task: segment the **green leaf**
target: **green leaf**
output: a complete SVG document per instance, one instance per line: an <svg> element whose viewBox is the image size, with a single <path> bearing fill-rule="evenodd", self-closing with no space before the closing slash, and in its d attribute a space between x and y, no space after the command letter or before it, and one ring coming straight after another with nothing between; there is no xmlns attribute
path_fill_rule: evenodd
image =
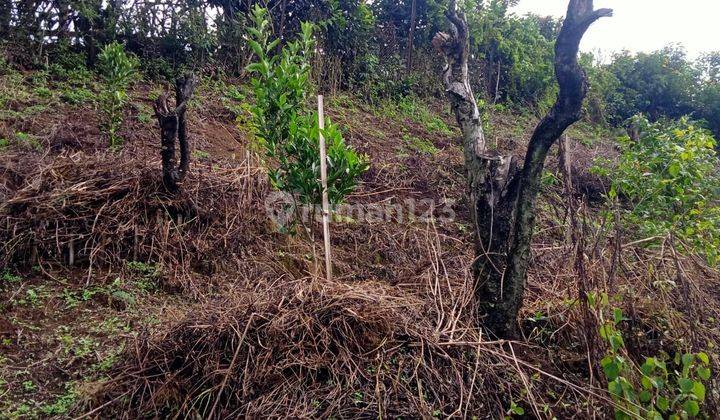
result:
<svg viewBox="0 0 720 420"><path fill-rule="evenodd" d="M641 402L646 403L650 402L652 398L652 393L646 390L644 390L639 394L639 398Z"/></svg>
<svg viewBox="0 0 720 420"><path fill-rule="evenodd" d="M692 389L693 394L697 397L698 400L703 401L705 400L706 396L706 387L700 382L695 382Z"/></svg>
<svg viewBox="0 0 720 420"><path fill-rule="evenodd" d="M694 361L695 359L695 355L693 354L684 354L682 357L682 362L683 366L687 367L691 365Z"/></svg>
<svg viewBox="0 0 720 420"><path fill-rule="evenodd" d="M624 347L624 342L623 337L618 334L616 334L610 337L610 343L613 349L616 351Z"/></svg>
<svg viewBox="0 0 720 420"><path fill-rule="evenodd" d="M694 385L694 381L691 380L687 378L680 378L678 381L678 385L679 385L682 392L686 394L689 394L693 389Z"/></svg>
<svg viewBox="0 0 720 420"><path fill-rule="evenodd" d="M697 354L697 357L703 364L708 365L710 361L709 357L706 353L702 352L701 352Z"/></svg>
<svg viewBox="0 0 720 420"><path fill-rule="evenodd" d="M279 37L268 44L266 48L266 52L269 53L273 51L277 46L279 44L280 40Z"/></svg>
<svg viewBox="0 0 720 420"><path fill-rule="evenodd" d="M609 381L613 381L619 377L620 373L620 367L613 356L608 356L601 360L601 365L606 376Z"/></svg>
<svg viewBox="0 0 720 420"><path fill-rule="evenodd" d="M617 379L613 381L611 381L608 385L608 389L611 394L617 397L622 397L623 393L623 388L621 384L619 383Z"/></svg>
<svg viewBox="0 0 720 420"><path fill-rule="evenodd" d="M703 367L699 367L697 370L698 375L701 379L706 381L710 379L711 375L711 371L709 368Z"/></svg>
<svg viewBox="0 0 720 420"><path fill-rule="evenodd" d="M668 399L662 396L658 396L656 401L656 405L658 409L659 409L663 412L667 412L668 411L670 406L669 401Z"/></svg>
<svg viewBox="0 0 720 420"><path fill-rule="evenodd" d="M683 404L683 408L686 413L690 416L692 417L696 417L700 412L700 408L699 404L695 401L691 400L688 400Z"/></svg>
<svg viewBox="0 0 720 420"><path fill-rule="evenodd" d="M622 312L622 310L618 308L615 308L613 311L614 320L615 324L617 324L621 323L624 319Z"/></svg>
<svg viewBox="0 0 720 420"><path fill-rule="evenodd" d="M250 46L255 54L259 57L264 57L264 51L263 49L257 41L251 39L247 40L247 41Z"/></svg>

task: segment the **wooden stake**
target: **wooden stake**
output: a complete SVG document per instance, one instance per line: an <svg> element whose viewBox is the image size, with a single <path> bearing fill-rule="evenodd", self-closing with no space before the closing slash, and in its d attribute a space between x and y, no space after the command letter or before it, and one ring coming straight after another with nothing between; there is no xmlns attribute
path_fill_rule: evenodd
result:
<svg viewBox="0 0 720 420"><path fill-rule="evenodd" d="M318 109L319 127L321 131L319 137L320 161L320 165L322 192L322 218L326 268L326 278L332 281L332 259L331 257L329 220L330 214L328 193L327 180L327 161L325 140L322 131L324 128L324 99L323 95L318 95Z"/></svg>

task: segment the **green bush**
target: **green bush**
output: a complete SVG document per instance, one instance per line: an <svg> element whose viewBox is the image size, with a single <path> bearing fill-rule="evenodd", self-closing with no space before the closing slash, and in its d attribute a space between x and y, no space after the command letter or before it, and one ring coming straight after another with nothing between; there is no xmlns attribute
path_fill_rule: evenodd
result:
<svg viewBox="0 0 720 420"><path fill-rule="evenodd" d="M620 139L621 156L616 167L607 167L599 172L611 177L612 185L609 193L611 200L620 197L628 200L631 205L626 214L626 220L648 237L674 237L692 246L695 251L705 254L709 263L713 265L720 263L720 205L720 177L715 149L716 141L709 132L686 118L673 122L650 123L644 117L636 117L632 124L641 131L638 141L625 137Z"/></svg>
<svg viewBox="0 0 720 420"><path fill-rule="evenodd" d="M698 417L706 398L706 383L711 377L710 360L708 354L701 352L696 354L678 352L672 357L664 353L654 357L647 357L644 363L638 367L626 354L624 340L619 328L621 323L626 320L620 309L614 309L609 319L601 315L602 324L599 332L601 337L609 346L607 355L600 362L608 383L608 388L616 405L616 419L637 419L660 420L665 418L682 419ZM602 296L601 308L607 308L608 302L607 296ZM596 305L596 296L592 294L589 298L592 307Z"/></svg>
<svg viewBox="0 0 720 420"><path fill-rule="evenodd" d="M307 110L307 99L310 89L308 56L313 45L312 36L313 26L304 22L299 39L286 45L279 54L272 55L280 40L270 40L267 11L256 5L253 14L254 27L249 29L251 37L249 43L257 57L257 61L249 65L248 69L254 76L252 83L255 99L252 109L254 132L267 157L276 161L279 165L268 172L274 188L291 194L300 202L306 204L318 204L321 200L319 141L318 115ZM338 127L327 121L322 133L326 139L328 160L328 191L331 204L338 204L355 188L358 178L368 167L366 160L346 145Z"/></svg>
<svg viewBox="0 0 720 420"><path fill-rule="evenodd" d="M122 145L122 138L117 134L123 122L123 112L128 100L127 89L136 76L136 70L138 66L138 60L133 56L126 53L122 44L114 42L105 46L99 55L99 68L103 81L102 90L100 96L101 109L103 116L102 128L107 132L111 148Z"/></svg>

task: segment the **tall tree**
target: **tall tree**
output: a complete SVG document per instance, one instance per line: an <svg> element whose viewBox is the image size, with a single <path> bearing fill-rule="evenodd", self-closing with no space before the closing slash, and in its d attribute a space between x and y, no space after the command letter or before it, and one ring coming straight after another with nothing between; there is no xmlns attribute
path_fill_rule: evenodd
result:
<svg viewBox="0 0 720 420"><path fill-rule="evenodd" d="M464 14L457 12L456 0L451 0L447 15L450 24L450 34L439 32L433 40L433 45L444 54L447 64L444 71L443 79L449 101L462 132L472 217L476 230L476 258L474 273L477 283L477 297L486 328L497 336L506 337L515 335L518 314L522 304L527 275L535 216L535 202L541 186L541 176L550 147L557 141L567 128L581 118L583 101L588 91L587 77L578 63L578 54L580 41L591 24L600 18L613 14L610 9L594 9L592 0L570 0L567 15L556 41L554 66L559 89L558 97L553 107L536 128L530 140L523 167L519 170L518 159L489 148L484 136L479 110L468 79L468 27Z"/></svg>

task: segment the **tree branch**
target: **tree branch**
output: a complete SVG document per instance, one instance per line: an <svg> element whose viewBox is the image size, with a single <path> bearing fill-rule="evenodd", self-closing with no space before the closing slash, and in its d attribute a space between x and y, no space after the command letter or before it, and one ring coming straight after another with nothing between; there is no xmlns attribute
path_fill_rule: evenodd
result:
<svg viewBox="0 0 720 420"><path fill-rule="evenodd" d="M530 141L519 183L519 188L515 216L514 233L503 279L502 302L503 310L489 313L489 325L498 336L513 336L516 326L518 313L522 304L530 256L530 250L535 218L535 202L541 186L542 173L549 149L560 137L569 126L579 120L582 115L582 104L588 90L587 76L578 62L579 45L589 26L599 18L612 15L612 11L608 9L594 10L593 0L570 0L567 15L557 39L555 50L555 72L559 88L559 95L554 105L546 117L537 126Z"/></svg>

